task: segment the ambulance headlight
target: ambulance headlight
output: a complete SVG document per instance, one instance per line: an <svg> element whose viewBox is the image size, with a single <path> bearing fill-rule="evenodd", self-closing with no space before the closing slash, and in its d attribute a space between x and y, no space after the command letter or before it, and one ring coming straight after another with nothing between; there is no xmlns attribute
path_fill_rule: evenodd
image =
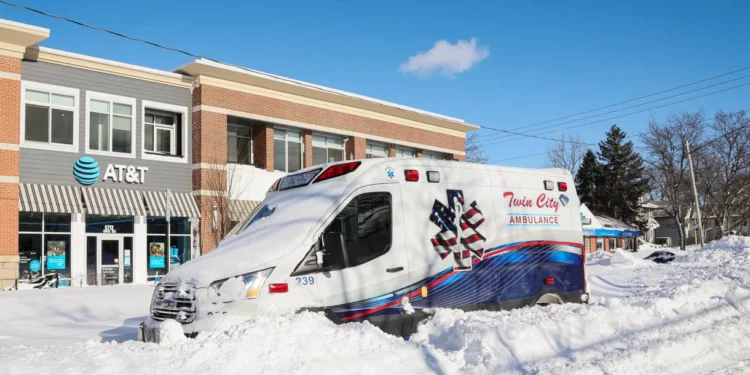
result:
<svg viewBox="0 0 750 375"><path fill-rule="evenodd" d="M213 282L209 287L209 293L217 297L224 302L230 302L239 299L253 299L258 297L265 282L273 270L272 267L267 269Z"/></svg>

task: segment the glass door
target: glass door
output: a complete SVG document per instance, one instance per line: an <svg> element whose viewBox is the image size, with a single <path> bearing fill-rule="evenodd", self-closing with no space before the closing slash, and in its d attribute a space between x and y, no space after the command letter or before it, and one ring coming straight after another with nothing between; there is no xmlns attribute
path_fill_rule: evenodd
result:
<svg viewBox="0 0 750 375"><path fill-rule="evenodd" d="M99 285L115 285L123 283L123 266L122 257L123 255L122 238L114 238L100 237L98 244L98 265Z"/></svg>

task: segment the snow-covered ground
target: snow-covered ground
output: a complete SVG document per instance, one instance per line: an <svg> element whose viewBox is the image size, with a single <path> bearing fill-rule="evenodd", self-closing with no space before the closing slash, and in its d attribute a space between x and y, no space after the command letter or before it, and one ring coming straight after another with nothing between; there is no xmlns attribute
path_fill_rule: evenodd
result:
<svg viewBox="0 0 750 375"><path fill-rule="evenodd" d="M146 315L151 286L86 288L0 293L0 374L95 374L170 373L181 374L232 373L379 374L385 373L488 374L493 373L598 374L723 374L750 373L750 238L732 237L706 245L705 249L678 254L678 260L664 266L641 260L646 254L619 253L614 255L594 254L589 258L588 277L594 298L591 304L536 307L504 312L470 312L442 310L407 341L384 334L368 324L334 325L320 315L310 313L280 317L260 317L191 339L178 336L160 345L134 342L135 326Z"/></svg>

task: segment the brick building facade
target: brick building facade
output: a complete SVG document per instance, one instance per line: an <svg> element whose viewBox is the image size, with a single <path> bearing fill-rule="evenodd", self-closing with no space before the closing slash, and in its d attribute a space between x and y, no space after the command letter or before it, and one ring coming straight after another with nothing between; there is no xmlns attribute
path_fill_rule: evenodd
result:
<svg viewBox="0 0 750 375"><path fill-rule="evenodd" d="M71 228L66 240L74 259L66 271L71 277L92 267L85 254L97 260L96 272L101 272L101 245L94 241L120 241L120 253L129 263L131 247L134 267L131 283L153 276L150 252L146 264L146 246L152 249L151 221L163 219L164 214L151 197L160 195L162 200L180 199L186 220L194 226L188 237L195 253L206 253L215 247L223 232L254 207L274 180L285 174L315 165L343 160L382 157L419 157L464 161L465 133L478 128L461 120L350 93L243 68L198 59L169 72L38 47L50 35L47 29L0 20L0 167L0 288L15 281L42 248L32 251L19 244L19 216L33 209L19 201L19 195L30 183L46 182L40 189L57 192L61 187L81 196L81 210L61 210ZM22 152L34 146L22 129L35 129L37 118L22 115L25 107L36 105L27 96L40 94L32 87L49 87L54 98L56 87L68 94L74 120L71 143L63 152L49 154L47 159L61 160L67 170L69 158L93 155L105 162L148 167L150 176L147 184L115 184L100 179L97 186L114 195L123 194L142 200L132 213L125 207L113 207L120 213L131 214L132 235L126 231L120 239L89 232L89 217L93 217L92 205L85 202L90 187L78 186L68 171L59 176L45 172L37 152ZM113 142L92 133L94 119L92 98L96 95L131 111L126 113L130 155L121 155L91 151L97 142ZM166 113L174 119L166 123L153 120ZM179 195L184 191L191 195L189 202ZM105 123L99 129L109 129L117 125ZM178 193L177 198L165 195L167 190ZM56 127L53 118L43 126ZM110 122L122 114L111 112ZM20 261L19 250L28 253ZM92 80L100 86L89 87ZM195 214L188 208L195 204ZM41 208L38 215L48 215ZM28 80L29 91L23 88Z"/></svg>

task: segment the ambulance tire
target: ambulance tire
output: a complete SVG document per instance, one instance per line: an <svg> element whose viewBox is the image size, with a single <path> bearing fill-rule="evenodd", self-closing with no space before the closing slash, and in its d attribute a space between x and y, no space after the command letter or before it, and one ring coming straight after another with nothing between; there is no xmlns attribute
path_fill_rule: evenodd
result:
<svg viewBox="0 0 750 375"><path fill-rule="evenodd" d="M554 293L546 293L538 298L535 304L535 305L540 306L547 306L551 304L555 304L560 305L564 302L562 298L556 294Z"/></svg>

